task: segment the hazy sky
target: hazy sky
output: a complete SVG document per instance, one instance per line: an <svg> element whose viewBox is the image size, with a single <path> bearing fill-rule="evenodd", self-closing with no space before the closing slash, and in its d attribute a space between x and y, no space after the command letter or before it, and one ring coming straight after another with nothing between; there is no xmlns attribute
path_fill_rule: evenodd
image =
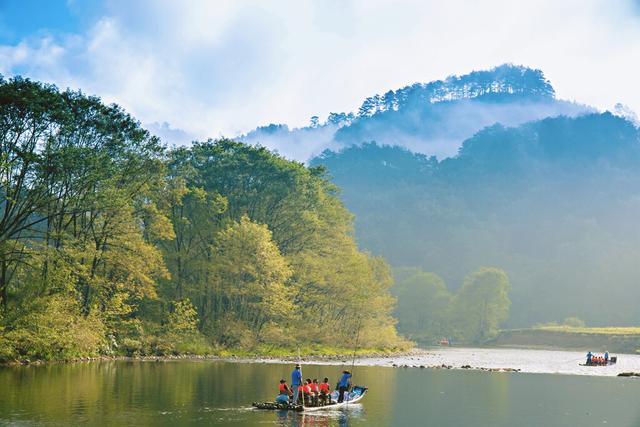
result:
<svg viewBox="0 0 640 427"><path fill-rule="evenodd" d="M305 125L311 115L356 110L365 97L416 82L425 82L509 62L542 69L556 89L558 96L607 109L619 101L640 112L640 0L396 1L297 0L285 1L108 0L104 2L73 0L0 0L0 73L9 76L18 74L95 94L110 102L118 102L153 130L173 140L226 136L233 136L261 124L284 123L295 126Z"/></svg>

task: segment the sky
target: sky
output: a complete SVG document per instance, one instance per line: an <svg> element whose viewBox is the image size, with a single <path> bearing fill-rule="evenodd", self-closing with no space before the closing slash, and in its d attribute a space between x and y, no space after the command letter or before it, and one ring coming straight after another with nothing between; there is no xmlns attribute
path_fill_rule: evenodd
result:
<svg viewBox="0 0 640 427"><path fill-rule="evenodd" d="M269 123L286 123L293 127L306 125L313 114L325 119L329 112L355 111L366 97L417 82L425 82L511 62L541 69L552 83L559 98L580 102L605 110L620 102L640 112L640 0L499 0L467 1L293 0L287 1L201 0L0 0L0 73L7 77L19 75L100 96L105 101L118 103L170 144L227 136L232 137Z"/></svg>

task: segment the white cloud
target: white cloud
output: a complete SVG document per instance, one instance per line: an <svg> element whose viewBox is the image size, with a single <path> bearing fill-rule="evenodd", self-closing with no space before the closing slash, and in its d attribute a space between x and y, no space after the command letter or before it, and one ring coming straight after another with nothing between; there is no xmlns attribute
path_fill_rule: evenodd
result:
<svg viewBox="0 0 640 427"><path fill-rule="evenodd" d="M509 62L542 68L562 97L609 109L618 101L640 111L640 87L635 83L640 70L640 25L635 1L582 0L513 2L508 0L427 2L417 1L273 1L137 1L111 0L106 13L85 33L57 37L41 35L28 38L13 46L0 46L0 72L6 75L19 74L100 95L107 101L121 104L144 123L171 130L182 129L186 139L224 136L232 136L269 122L303 126L311 115L356 109L364 97L417 81L427 81ZM168 133L179 138L183 133Z"/></svg>

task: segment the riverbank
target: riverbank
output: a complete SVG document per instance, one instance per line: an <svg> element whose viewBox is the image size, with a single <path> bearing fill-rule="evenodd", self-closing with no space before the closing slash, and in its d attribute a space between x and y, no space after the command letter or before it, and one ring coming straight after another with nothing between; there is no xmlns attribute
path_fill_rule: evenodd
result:
<svg viewBox="0 0 640 427"><path fill-rule="evenodd" d="M614 377L624 374L640 372L640 355L634 354L616 353L611 355L617 356L618 364L606 366L583 366L586 354L581 351L508 348L485 348L437 347L438 348L416 349L403 353L376 355L357 357L354 363L352 357L345 358L333 357L302 357L303 363L314 365L349 365L353 363L357 367L377 366L396 369L439 370L453 370L497 372L574 375L585 376L605 376ZM267 357L254 357L248 358L238 357L224 360L242 363L272 363L283 364L296 362L297 358Z"/></svg>
<svg viewBox="0 0 640 427"><path fill-rule="evenodd" d="M555 326L540 326L542 327L509 330L501 331L497 338L487 344L496 347L553 349L562 349L603 352L605 351L634 354L640 349L640 328L634 327L620 327L598 328Z"/></svg>
<svg viewBox="0 0 640 427"><path fill-rule="evenodd" d="M416 351L408 357L360 359L356 361L356 365L367 366L386 366L394 368L412 369L437 369L470 370L494 372L512 372L590 376L617 376L622 373L640 372L640 355L635 354L615 353L611 356L617 356L617 364L605 366L582 366L585 361L585 353L581 351L502 348L447 348L443 347Z"/></svg>
<svg viewBox="0 0 640 427"><path fill-rule="evenodd" d="M262 355L179 355L126 357L122 356L106 356L91 358L84 358L63 362L35 362L28 365L57 364L74 364L111 362L118 361L152 363L183 361L188 362L223 362L243 364L290 364L298 362L308 365L336 365L349 366L353 364L357 367L382 367L394 369L483 371L488 372L535 373L590 376L617 376L621 374L640 372L640 355L619 353L611 354L618 357L618 363L610 366L581 366L586 355L580 351L573 351L503 348L442 348L418 349L393 353L387 352L361 353L357 354L354 361L353 353L337 355L304 355L299 358L293 355L282 356Z"/></svg>
<svg viewBox="0 0 640 427"><path fill-rule="evenodd" d="M416 349L407 350L375 349L361 349L354 352L347 349L329 348L325 354L314 350L306 352L302 350L300 357L293 351L281 351L276 354L252 352L244 350L224 350L214 354L143 355L136 355L132 356L118 355L75 358L68 360L34 360L24 359L0 363L0 366L18 366L81 363L119 361L164 362L184 360L189 361L221 361L245 363L295 363L299 361L303 363L323 363L327 364L336 363L346 363L355 360L368 360L373 359L382 360L405 357L410 357L422 354L424 350Z"/></svg>

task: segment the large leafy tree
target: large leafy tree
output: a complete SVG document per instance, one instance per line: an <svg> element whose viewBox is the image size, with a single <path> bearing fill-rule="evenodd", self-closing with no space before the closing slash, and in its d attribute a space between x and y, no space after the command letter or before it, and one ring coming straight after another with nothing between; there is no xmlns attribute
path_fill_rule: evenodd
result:
<svg viewBox="0 0 640 427"><path fill-rule="evenodd" d="M462 287L456 296L453 305L454 324L460 337L468 341L479 343L494 337L499 331L499 325L508 318L510 303L508 295L510 288L509 280L505 272L499 269L484 267L466 276Z"/></svg>
<svg viewBox="0 0 640 427"><path fill-rule="evenodd" d="M220 279L220 267L236 256L227 242L228 250L220 249L229 227L249 221L266 226L273 242L292 270L286 281L288 298L296 307L279 320L258 324L241 316L242 322L258 329L266 327L274 341L285 329L299 341L333 342L337 339L351 346L356 330L373 330L368 343L381 342L394 343L397 339L391 312L394 302L388 291L391 282L386 264L359 251L352 237L352 217L339 200L336 187L328 181L323 168L307 168L303 164L287 160L265 149L227 140L197 143L190 149L178 149L171 154L170 178L177 176L184 180L185 191L169 205L177 239L163 244L166 259L173 277L168 286L176 286L194 302L199 312L201 330L218 340L229 333L227 323L219 322L224 313L226 319L236 316L224 300L229 297L221 287L227 281ZM307 319L323 323L324 328L312 328Z"/></svg>
<svg viewBox="0 0 640 427"><path fill-rule="evenodd" d="M397 281L392 288L392 292L397 296L398 302L395 312L398 319L398 329L413 339L427 342L431 342L435 339L448 336L450 332L449 310L452 297L443 279L434 273L424 272L417 268L400 268L393 271Z"/></svg>
<svg viewBox="0 0 640 427"><path fill-rule="evenodd" d="M211 307L217 322L218 339L223 343L240 339L246 344L252 343L252 338L259 341L266 326L273 326L283 331L287 325L287 319L291 319L294 309L285 283L291 275L291 269L271 238L271 233L266 226L254 223L244 215L239 222L235 222L219 234L212 260L212 279L210 284L214 289Z"/></svg>

